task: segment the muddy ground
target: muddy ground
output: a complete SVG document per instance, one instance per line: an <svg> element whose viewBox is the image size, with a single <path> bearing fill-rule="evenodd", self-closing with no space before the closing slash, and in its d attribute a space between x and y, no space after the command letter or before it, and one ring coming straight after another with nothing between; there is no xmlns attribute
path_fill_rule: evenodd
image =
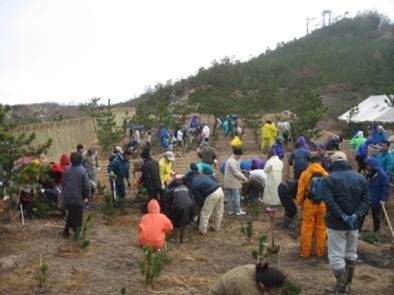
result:
<svg viewBox="0 0 394 295"><path fill-rule="evenodd" d="M257 237L262 233L270 235L270 228L268 216L262 212L254 223L255 233L254 237L250 242L241 232L241 225L246 223L248 216L238 217L225 214L222 229L219 233L211 231L205 236L198 235L195 224L189 227L186 234L186 241L181 245L174 241L169 243L172 249L170 253L171 262L166 266L158 280L153 287L145 288L138 266L143 254L137 243L137 226L141 216L140 209L126 208L124 213L114 218L109 225L98 207L102 204L102 197L97 197L91 209L86 211L93 213L93 227L88 235L91 245L83 250L73 239L65 240L60 234L65 221L60 217L52 217L48 219L28 221L23 228L18 222L0 224L0 294L8 295L37 294L93 294L97 295L120 294L121 287L126 287L128 294L207 294L209 288L220 275L235 266L256 262L250 253L257 248ZM298 258L299 244L298 233L285 230L281 227L282 212L279 208L274 222L277 244L281 246L280 254L270 256L266 259L273 264L279 266L289 277L301 283L303 288L302 294L324 294L324 288L332 285L334 281L327 259L313 257L305 259ZM394 252L391 247L387 225L382 224L382 242L372 245L360 241L360 257L353 284L353 294L394 294ZM40 255L49 268L46 288L38 288L36 277L40 259ZM196 157L191 152L178 161L177 168L183 167ZM219 144L218 149L224 159L228 154L228 149ZM364 227L371 230L371 221L369 216ZM388 213L394 217L394 208L392 201ZM132 189L127 197L129 202L135 197ZM248 148L249 155L257 153L257 149Z"/></svg>

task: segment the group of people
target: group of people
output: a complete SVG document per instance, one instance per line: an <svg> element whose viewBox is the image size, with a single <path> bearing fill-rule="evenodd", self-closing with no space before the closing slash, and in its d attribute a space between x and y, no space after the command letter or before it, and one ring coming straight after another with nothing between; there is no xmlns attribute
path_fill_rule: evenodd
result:
<svg viewBox="0 0 394 295"><path fill-rule="evenodd" d="M288 164L293 167L293 177L283 181L283 162L285 155L284 138L289 138L290 127L287 122L275 123L267 121L261 129L261 147L268 151L267 161L260 158L242 159L243 151L241 146L233 146L232 155L220 164L217 153L209 144L209 133L205 133L197 150L200 161L190 164L189 170L177 175L174 168L175 153L167 148L158 162L152 158L150 145L146 145L140 154L142 161L136 163L134 172L136 188L144 191L147 197L146 210L138 226L138 240L141 246L150 246L157 250L165 247L166 235L175 229L179 229L179 240L183 243L185 227L197 221L199 233L206 234L209 230L220 231L224 212L224 200L227 199L228 215L242 216L246 214L241 205L242 196L247 202L262 203L271 208L282 204L284 208L284 226L293 230L297 213L301 215L300 257L308 259L314 252L319 258L327 255L336 280L335 287L327 291L337 294L346 292L350 289L357 260L358 237L369 209L372 208L373 230L379 233L381 222L381 210L389 196L389 183L393 168L393 144L379 125L367 140L359 130L350 142L355 149L359 172L353 171L346 154L340 150L341 137L333 136L323 145L317 145L314 152L305 137L301 136L294 141L294 146L288 157ZM63 234L67 237L71 227L75 232L82 224L83 208L87 203L96 182L96 173L99 168L97 152L91 147L85 152L82 145L78 145L77 150L68 157L63 155L59 164L54 166L54 171L61 171L60 183L68 216ZM244 265L229 271L212 287L209 294L259 294L265 290L282 286L286 278L278 269L259 262L255 265ZM124 199L126 195L125 182L130 186L130 150L116 147L110 158L108 170L114 200ZM223 186L219 184L215 172L219 168L224 177ZM379 151L372 157L369 145L374 145ZM163 143L159 133L159 143Z"/></svg>

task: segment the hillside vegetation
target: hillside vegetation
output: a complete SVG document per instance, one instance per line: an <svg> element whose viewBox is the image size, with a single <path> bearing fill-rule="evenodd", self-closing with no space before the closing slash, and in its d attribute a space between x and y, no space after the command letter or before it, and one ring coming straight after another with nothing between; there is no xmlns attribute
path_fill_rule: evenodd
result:
<svg viewBox="0 0 394 295"><path fill-rule="evenodd" d="M172 84L159 85L136 100L126 103L139 106L140 111L145 114L159 112L158 107L172 103L178 104L177 112L196 110L218 116L234 112L242 114L273 112L289 109L297 112L311 95L304 95L312 91L321 95L323 103L328 106L326 116L335 117L368 95L376 93L386 93L392 89L394 73L394 26L387 18L376 13L367 12L352 19L346 18L331 25L314 31L303 38L286 43L280 43L275 50L268 50L257 57L243 63L227 58L213 62L209 68L201 68L196 75ZM185 97L189 99L185 105ZM181 103L177 103L181 97Z"/></svg>

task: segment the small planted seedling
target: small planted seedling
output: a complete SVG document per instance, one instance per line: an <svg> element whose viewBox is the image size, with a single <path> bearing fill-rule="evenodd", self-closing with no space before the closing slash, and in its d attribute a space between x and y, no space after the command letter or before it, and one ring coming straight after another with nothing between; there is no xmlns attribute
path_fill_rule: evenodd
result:
<svg viewBox="0 0 394 295"><path fill-rule="evenodd" d="M258 259L262 258L267 256L267 250L268 242L267 244L268 236L266 235L261 235L259 238L258 242L258 246L257 250L253 250L252 253L253 258Z"/></svg>
<svg viewBox="0 0 394 295"><path fill-rule="evenodd" d="M380 238L378 234L374 232L370 232L366 233L363 237L364 241L370 244L376 244L374 243L380 242Z"/></svg>
<svg viewBox="0 0 394 295"><path fill-rule="evenodd" d="M102 212L104 216L105 223L110 225L111 224L113 223L113 219L114 219L117 213L117 211L115 207L114 206L114 202L112 197L113 196L109 194L104 196L104 205L102 208Z"/></svg>
<svg viewBox="0 0 394 295"><path fill-rule="evenodd" d="M120 295L127 295L127 288L126 287L122 287L120 290Z"/></svg>
<svg viewBox="0 0 394 295"><path fill-rule="evenodd" d="M140 262L139 266L141 274L144 276L144 280L145 286L152 286L154 282L158 279L165 264L164 260L165 260L164 256L162 252L155 251L151 246L145 246L143 250L144 250L144 259Z"/></svg>
<svg viewBox="0 0 394 295"><path fill-rule="evenodd" d="M274 220L275 209L270 208L266 208L270 221L271 235L271 245L272 246L268 247L268 251L272 254L276 254L279 252L280 248L279 246L275 245L274 232L273 220Z"/></svg>
<svg viewBox="0 0 394 295"><path fill-rule="evenodd" d="M302 287L300 283L296 281L286 280L282 288L281 289L281 294L284 295L297 295L301 294L302 290Z"/></svg>
<svg viewBox="0 0 394 295"><path fill-rule="evenodd" d="M48 266L47 264L42 262L42 259L40 254L40 262L39 267L36 274L36 279L40 288L44 288L47 280L48 272Z"/></svg>
<svg viewBox="0 0 394 295"><path fill-rule="evenodd" d="M241 226L241 231L243 235L245 235L248 240L251 240L253 236L253 222L252 220L248 220L246 224L246 225Z"/></svg>
<svg viewBox="0 0 394 295"><path fill-rule="evenodd" d="M80 242L80 246L85 249L86 248L90 245L90 241L87 238L87 233L90 228L91 228L92 220L92 214L89 214L85 222L82 226L77 229L74 235L74 240Z"/></svg>

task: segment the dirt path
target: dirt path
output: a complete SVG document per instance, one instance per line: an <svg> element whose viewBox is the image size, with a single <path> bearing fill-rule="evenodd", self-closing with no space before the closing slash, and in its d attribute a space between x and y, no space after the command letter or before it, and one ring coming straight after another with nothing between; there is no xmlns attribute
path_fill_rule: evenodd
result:
<svg viewBox="0 0 394 295"><path fill-rule="evenodd" d="M0 262L0 294L8 295L33 294L93 294L97 295L120 294L120 287L127 287L127 294L206 294L211 284L223 273L233 267L248 263L254 263L251 253L257 246L257 236L262 233L269 234L269 225L267 216L262 212L254 225L256 232L254 239L250 242L241 234L241 225L246 223L247 217L235 217L225 214L222 231L218 233L210 232L205 236L198 235L195 226L189 227L186 234L187 241L182 245L171 243L171 263L167 265L153 289L144 289L138 266L143 251L137 246L136 230L141 214L137 209L126 209L124 215L115 218L113 225L106 225L100 210L94 207L88 211L93 214L93 225L90 235L91 246L84 251L71 240L65 240L58 234L62 231L63 222L62 218L28 221L24 228L17 224L0 225ZM280 256L269 256L268 261L281 267L290 277L299 281L303 286L303 294L323 294L324 287L330 286L334 281L327 260L318 258L302 259L298 258L298 250L299 242L295 233L291 234L281 228L281 220L282 212L278 212L275 227L281 249ZM394 271L393 253L387 243L381 243L375 246L361 242L360 248L361 256L354 280L354 294L392 294ZM40 254L49 268L47 287L42 290L38 289L35 277L38 267ZM183 172L189 164L197 159L193 151L176 160L176 171ZM220 137L216 147L222 160L229 156L228 141ZM248 131L243 140L248 145L246 158L260 153L251 139L251 135ZM387 241L387 226L383 225L385 241ZM101 172L100 178L105 182L105 173ZM370 219L365 226L370 229ZM101 200L96 200L95 205L99 204ZM391 206L389 212L394 213ZM4 263L8 257L8 264ZM102 167L105 172L104 162Z"/></svg>

